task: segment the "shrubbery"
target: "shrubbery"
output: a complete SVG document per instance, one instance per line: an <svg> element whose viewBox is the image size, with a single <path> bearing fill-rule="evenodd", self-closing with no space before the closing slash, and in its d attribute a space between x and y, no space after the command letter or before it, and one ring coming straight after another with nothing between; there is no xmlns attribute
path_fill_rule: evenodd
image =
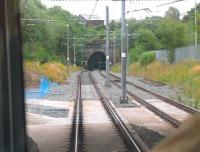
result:
<svg viewBox="0 0 200 152"><path fill-rule="evenodd" d="M54 62L54 61L59 62L65 63L65 56L63 55L57 55L50 50L46 50L48 49L46 48L40 43L37 42L32 44L30 43L28 43L23 46L24 48L23 47L24 52L23 50L23 55L25 59L26 60L33 61L33 62L37 61L41 63Z"/></svg>
<svg viewBox="0 0 200 152"><path fill-rule="evenodd" d="M156 53L154 52L145 52L141 55L140 60L140 64L143 66L145 66L153 62L154 60L155 62L156 57Z"/></svg>
<svg viewBox="0 0 200 152"><path fill-rule="evenodd" d="M144 52L145 52L142 46L140 45L136 45L134 48L130 49L129 56L129 63L134 63L138 61L140 57L140 55Z"/></svg>
<svg viewBox="0 0 200 152"><path fill-rule="evenodd" d="M64 83L67 78L68 74L68 68L64 64L57 62L53 62L51 63L49 62L42 64L39 62L37 62L25 61L24 66L25 74L25 78L27 81L31 81L37 83L39 83L39 80L41 76L45 76L51 80L52 81L58 83ZM69 70L72 71L77 71L81 69L79 67L75 67L69 66ZM35 76L35 75L37 75L36 79ZM28 83L29 84L32 82Z"/></svg>
<svg viewBox="0 0 200 152"><path fill-rule="evenodd" d="M46 63L42 65L43 71L43 75L50 79L51 80L55 82L60 83L64 82L64 80L66 80L68 74L67 71L67 67L64 65L60 63L55 62L53 63Z"/></svg>
<svg viewBox="0 0 200 152"><path fill-rule="evenodd" d="M116 64L111 67L111 71L116 72L120 72L121 70L121 64Z"/></svg>

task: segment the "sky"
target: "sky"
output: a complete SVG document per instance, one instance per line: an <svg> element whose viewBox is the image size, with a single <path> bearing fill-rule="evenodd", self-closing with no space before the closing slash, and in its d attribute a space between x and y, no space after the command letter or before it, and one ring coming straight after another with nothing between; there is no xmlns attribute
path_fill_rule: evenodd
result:
<svg viewBox="0 0 200 152"><path fill-rule="evenodd" d="M47 6L47 7L60 6L64 9L75 15L86 14L91 15L93 11L93 15L97 15L104 20L105 20L106 12L106 6L110 7L109 8L109 19L112 20L119 20L121 16L121 2L119 1L103 0L99 0L98 2L95 0L59 0L61 1L55 0L57 1L51 0L41 0L43 4ZM160 5L166 3L172 2L175 0L149 0L151 1L145 0L147 1L141 0L127 0L126 3L126 12L136 10L136 9L149 8L151 9L152 13L148 13L144 11L142 11L126 13L126 18L131 18L142 19L148 16L148 17L153 16L163 16L170 6L172 6L176 8L180 11L180 14L184 14L192 8L194 8L195 4L195 0L186 0L171 4L163 6L157 7L155 6ZM200 3L200 0L196 0L196 3ZM180 16L183 17L183 15Z"/></svg>

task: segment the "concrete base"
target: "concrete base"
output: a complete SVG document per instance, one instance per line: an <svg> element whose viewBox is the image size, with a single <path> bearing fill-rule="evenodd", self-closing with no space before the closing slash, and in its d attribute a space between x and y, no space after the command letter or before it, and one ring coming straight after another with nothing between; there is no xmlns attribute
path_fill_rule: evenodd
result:
<svg viewBox="0 0 200 152"><path fill-rule="evenodd" d="M121 97L120 95L120 104L126 104L127 103L128 104L129 99L128 95L127 97Z"/></svg>

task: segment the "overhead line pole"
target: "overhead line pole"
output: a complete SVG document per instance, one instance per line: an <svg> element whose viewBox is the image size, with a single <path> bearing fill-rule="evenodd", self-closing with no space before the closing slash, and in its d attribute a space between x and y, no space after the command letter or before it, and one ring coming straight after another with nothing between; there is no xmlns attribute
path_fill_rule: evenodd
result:
<svg viewBox="0 0 200 152"><path fill-rule="evenodd" d="M69 25L67 23L67 64L68 74L69 72Z"/></svg>
<svg viewBox="0 0 200 152"><path fill-rule="evenodd" d="M127 65L126 63L127 67L127 75L129 72L129 39L128 28L128 24L126 24L127 30Z"/></svg>
<svg viewBox="0 0 200 152"><path fill-rule="evenodd" d="M121 100L120 98L120 103L127 103L128 99L126 95L126 69L127 71L126 66L127 58L126 41L126 37L127 39L126 34L125 13L125 0L122 0L121 3L121 79L122 93Z"/></svg>
<svg viewBox="0 0 200 152"><path fill-rule="evenodd" d="M74 35L74 68L76 65L76 47L75 43L76 37Z"/></svg>
<svg viewBox="0 0 200 152"><path fill-rule="evenodd" d="M195 0L195 53L193 54L196 54L196 60L198 64L199 60L198 62L199 58L198 60L198 55L197 42L197 15L196 17L197 12L197 8L196 7L197 7L196 2L196 0Z"/></svg>
<svg viewBox="0 0 200 152"><path fill-rule="evenodd" d="M78 45L76 44L76 40L82 40L80 39L84 40L87 38L80 38L79 36L79 38L75 36L72 38L67 38L70 40L74 40L74 47L73 45L74 51L73 52L74 56L73 60L74 68L76 65L76 46L81 46L83 45ZM70 48L70 47L69 46L69 48ZM81 51L82 51L82 50L81 49Z"/></svg>
<svg viewBox="0 0 200 152"><path fill-rule="evenodd" d="M116 63L116 49L115 51L116 47L116 43L115 32L114 30L114 46L113 50L114 62L114 66Z"/></svg>
<svg viewBox="0 0 200 152"><path fill-rule="evenodd" d="M110 7L106 6L106 76L105 85L106 87L110 87L110 71L109 66L110 62L109 55L109 8Z"/></svg>

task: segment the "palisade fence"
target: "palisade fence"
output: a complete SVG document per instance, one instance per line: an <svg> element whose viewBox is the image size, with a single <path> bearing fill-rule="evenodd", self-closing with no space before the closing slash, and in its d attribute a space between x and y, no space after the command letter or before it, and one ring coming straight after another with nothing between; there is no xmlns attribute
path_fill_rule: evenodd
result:
<svg viewBox="0 0 200 152"><path fill-rule="evenodd" d="M197 51L195 51L195 47L196 46L192 45L186 47L176 48L175 50L175 54L174 63L176 63L186 60L197 60L197 56L199 61L200 61L200 44L198 44L197 47ZM154 51L156 52L156 59L159 61L166 63L168 62L168 51L166 50L158 50Z"/></svg>

